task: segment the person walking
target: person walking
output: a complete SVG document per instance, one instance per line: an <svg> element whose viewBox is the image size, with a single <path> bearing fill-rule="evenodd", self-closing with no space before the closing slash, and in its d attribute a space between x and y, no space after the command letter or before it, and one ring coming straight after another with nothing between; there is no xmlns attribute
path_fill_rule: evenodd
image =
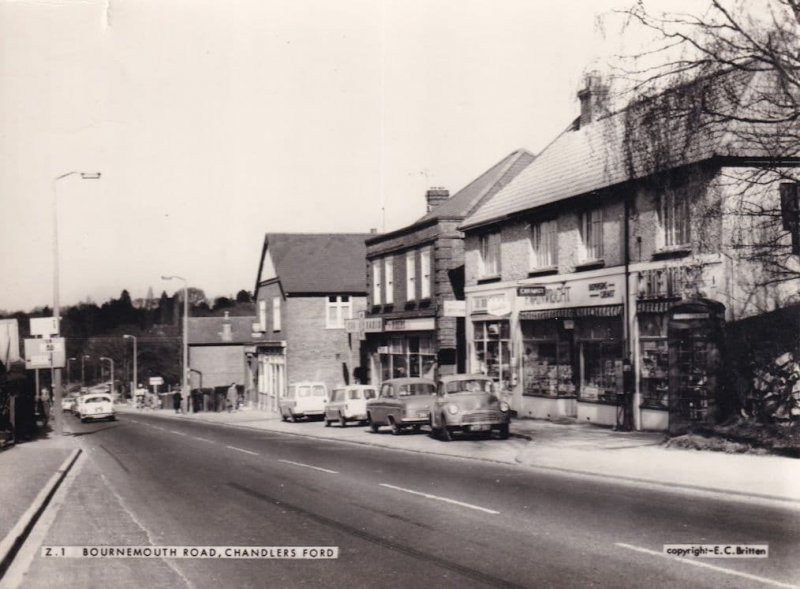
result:
<svg viewBox="0 0 800 589"><path fill-rule="evenodd" d="M238 395L236 384L235 382L229 386L227 393L227 407L229 413L235 410L237 405Z"/></svg>
<svg viewBox="0 0 800 589"><path fill-rule="evenodd" d="M181 391L178 387L175 391L173 395L173 405L176 413L181 413L181 409L182 397Z"/></svg>

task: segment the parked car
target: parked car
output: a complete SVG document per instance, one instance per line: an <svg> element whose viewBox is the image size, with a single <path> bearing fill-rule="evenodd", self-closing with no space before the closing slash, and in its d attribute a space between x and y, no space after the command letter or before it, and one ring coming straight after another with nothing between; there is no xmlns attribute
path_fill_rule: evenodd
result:
<svg viewBox="0 0 800 589"><path fill-rule="evenodd" d="M400 434L402 430L410 427L417 431L424 425L430 424L430 409L432 396L436 389L435 382L429 379L413 377L386 380L382 383L377 397L367 401L367 418L372 432L377 432L380 426L388 425L394 435Z"/></svg>
<svg viewBox="0 0 800 589"><path fill-rule="evenodd" d="M500 399L495 392L495 383L487 376L479 374L461 374L457 375L442 376L438 381L436 393L431 408L431 428L434 435L438 434L444 441L450 441L455 432L480 433L490 437L495 430L503 440L509 437L510 409L508 403Z"/></svg>
<svg viewBox="0 0 800 589"><path fill-rule="evenodd" d="M338 421L341 427L346 427L347 423L352 421L366 423L367 419L366 401L377 397L376 387L369 385L349 385L334 389L325 409L325 425L329 426L333 421Z"/></svg>
<svg viewBox="0 0 800 589"><path fill-rule="evenodd" d="M71 392L73 393L69 393L62 398L62 411L66 411L73 412L79 395L80 394L76 392Z"/></svg>
<svg viewBox="0 0 800 589"><path fill-rule="evenodd" d="M116 416L111 396L108 394L89 394L79 398L79 402L76 406L75 415L83 422L94 420L104 419L115 420Z"/></svg>
<svg viewBox="0 0 800 589"><path fill-rule="evenodd" d="M282 420L293 422L300 418L324 418L325 408L328 396L327 385L322 382L301 382L290 384L284 396L279 398L278 405Z"/></svg>

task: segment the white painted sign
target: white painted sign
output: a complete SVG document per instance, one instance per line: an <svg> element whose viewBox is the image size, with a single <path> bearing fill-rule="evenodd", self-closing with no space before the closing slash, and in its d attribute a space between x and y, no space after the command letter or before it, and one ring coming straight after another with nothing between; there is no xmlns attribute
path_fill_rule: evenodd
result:
<svg viewBox="0 0 800 589"><path fill-rule="evenodd" d="M623 303L624 291L624 275L614 275L595 278L587 278L540 285L529 285L526 290L517 290L524 295L518 296L518 305L521 310L530 310L551 309L619 304ZM531 286L540 287L534 290Z"/></svg>
<svg viewBox="0 0 800 589"><path fill-rule="evenodd" d="M64 368L66 359L65 348L65 342L64 338L28 338L24 340L26 369Z"/></svg>
<svg viewBox="0 0 800 589"><path fill-rule="evenodd" d="M365 318L364 321L364 331L367 333L379 333L383 331L383 318Z"/></svg>
<svg viewBox="0 0 800 589"><path fill-rule="evenodd" d="M156 377L150 377L148 382L150 386L159 386L164 384L164 382L163 377L158 376Z"/></svg>
<svg viewBox="0 0 800 589"><path fill-rule="evenodd" d="M477 295L471 298L471 313L486 313L497 316L504 316L511 312L511 307L506 293L499 293L488 295Z"/></svg>
<svg viewBox="0 0 800 589"><path fill-rule="evenodd" d="M30 325L31 335L34 337L38 337L47 338L51 336L59 334L59 329L58 320L54 317L44 317L40 318L30 318Z"/></svg>
<svg viewBox="0 0 800 589"><path fill-rule="evenodd" d="M466 301L452 300L445 300L444 303L444 316L449 317L466 317Z"/></svg>
<svg viewBox="0 0 800 589"><path fill-rule="evenodd" d="M406 331L410 331L435 330L435 318L414 318L410 319L387 320L385 323L385 332Z"/></svg>

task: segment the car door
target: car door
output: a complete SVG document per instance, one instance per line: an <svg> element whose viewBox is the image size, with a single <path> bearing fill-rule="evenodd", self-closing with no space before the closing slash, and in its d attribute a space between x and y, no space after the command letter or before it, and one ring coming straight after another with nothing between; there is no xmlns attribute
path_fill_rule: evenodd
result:
<svg viewBox="0 0 800 589"><path fill-rule="evenodd" d="M388 415L394 395L394 389L392 383L384 383L381 388L381 390L378 398L374 404L376 411L373 412L373 420L380 423L386 423Z"/></svg>
<svg viewBox="0 0 800 589"><path fill-rule="evenodd" d="M439 427L440 423L440 416L444 405L445 385L439 381L437 388L431 407L431 418L433 427Z"/></svg>

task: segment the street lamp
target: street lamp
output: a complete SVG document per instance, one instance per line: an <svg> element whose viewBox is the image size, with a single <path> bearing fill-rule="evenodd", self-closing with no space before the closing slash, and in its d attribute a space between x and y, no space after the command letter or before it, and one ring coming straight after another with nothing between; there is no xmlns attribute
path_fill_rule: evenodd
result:
<svg viewBox="0 0 800 589"><path fill-rule="evenodd" d="M185 398L189 399L189 390L188 377L189 373L188 362L188 284L185 278L173 275L174 276L161 276L162 280L170 280L175 279L183 282L184 298L183 329L182 341L183 343L182 385L182 393ZM187 413L191 412L191 403L187 401Z"/></svg>
<svg viewBox="0 0 800 589"><path fill-rule="evenodd" d="M69 364L73 361L77 361L77 358L73 357L71 357L67 359L67 385L71 384L71 364Z"/></svg>
<svg viewBox="0 0 800 589"><path fill-rule="evenodd" d="M85 359L90 358L92 357L89 355L83 355L81 358L81 388L85 387Z"/></svg>
<svg viewBox="0 0 800 589"><path fill-rule="evenodd" d="M58 231L57 182L70 176L78 174L83 180L98 179L102 176L100 172L87 172L71 171L52 178L53 220L53 297L54 301L53 314L55 321L56 336L60 337L60 311L59 288ZM59 437L63 432L63 417L60 409L62 402L62 367L53 367L53 405L59 410L55 411L54 434Z"/></svg>
<svg viewBox="0 0 800 589"><path fill-rule="evenodd" d="M135 393L135 389L138 385L137 357L137 340L136 336L125 334L122 339L132 339L133 343L133 379L130 390L131 396L133 398Z"/></svg>
<svg viewBox="0 0 800 589"><path fill-rule="evenodd" d="M100 361L107 360L110 364L110 376L111 386L110 384L111 392L111 397L113 402L114 398L114 363L112 359L107 357L100 357Z"/></svg>

